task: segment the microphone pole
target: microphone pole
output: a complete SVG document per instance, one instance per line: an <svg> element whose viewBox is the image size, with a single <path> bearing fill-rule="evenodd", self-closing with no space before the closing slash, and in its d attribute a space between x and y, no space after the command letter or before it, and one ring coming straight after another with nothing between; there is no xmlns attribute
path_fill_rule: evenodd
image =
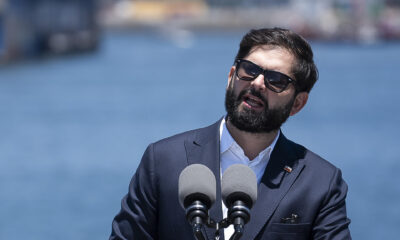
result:
<svg viewBox="0 0 400 240"><path fill-rule="evenodd" d="M233 204L233 206L229 209L228 214L229 218L231 219L232 223L234 226L234 233L230 238L230 240L238 240L242 237L244 230L244 225L249 221L250 217L250 209L246 207L246 205L243 201L239 200L236 200Z"/></svg>
<svg viewBox="0 0 400 240"><path fill-rule="evenodd" d="M205 237L204 237L202 232L201 231L203 224L203 219L207 219L208 216L207 211L208 211L205 205L200 201L194 201L192 205L189 206L186 210L186 212L187 220L191 223L193 232L196 239L197 240L205 240Z"/></svg>

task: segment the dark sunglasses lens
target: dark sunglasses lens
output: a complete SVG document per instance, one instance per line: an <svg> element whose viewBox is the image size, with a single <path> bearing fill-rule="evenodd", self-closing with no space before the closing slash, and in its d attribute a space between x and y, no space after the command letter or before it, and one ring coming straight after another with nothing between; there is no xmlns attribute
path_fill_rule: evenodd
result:
<svg viewBox="0 0 400 240"><path fill-rule="evenodd" d="M239 78L240 79L246 81L251 81L255 79L261 72L260 68L256 65L248 62L239 62L237 66L237 74Z"/></svg>
<svg viewBox="0 0 400 240"><path fill-rule="evenodd" d="M269 88L274 91L276 92L280 92L284 90L287 86L289 83L289 79L284 75L278 72L275 72L271 71L265 74L265 79L268 83Z"/></svg>

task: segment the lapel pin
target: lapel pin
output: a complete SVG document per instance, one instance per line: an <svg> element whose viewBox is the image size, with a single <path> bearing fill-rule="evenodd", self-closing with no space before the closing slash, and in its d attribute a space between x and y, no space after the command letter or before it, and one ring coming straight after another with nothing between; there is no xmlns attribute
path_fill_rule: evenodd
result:
<svg viewBox="0 0 400 240"><path fill-rule="evenodd" d="M284 169L286 172L291 173L292 172L292 168L286 165L284 168Z"/></svg>

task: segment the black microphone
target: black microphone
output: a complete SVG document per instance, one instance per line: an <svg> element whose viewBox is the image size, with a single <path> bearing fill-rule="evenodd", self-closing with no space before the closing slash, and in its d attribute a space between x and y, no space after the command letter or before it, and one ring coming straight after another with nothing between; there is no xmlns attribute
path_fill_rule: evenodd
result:
<svg viewBox="0 0 400 240"><path fill-rule="evenodd" d="M203 224L207 222L209 217L208 212L209 209L216 200L216 180L214 175L210 169L204 165L200 164L192 164L185 168L181 173L179 177L179 187L178 191L180 204L185 210L187 219L192 226L195 237L199 240L203 240L205 239L201 231Z"/></svg>
<svg viewBox="0 0 400 240"><path fill-rule="evenodd" d="M252 169L244 165L240 164L234 164L227 169L224 173L222 177L222 198L226 207L228 208L228 221L234 225L235 232L229 240L238 240L243 234L244 229L244 225L250 220L250 210L257 198L257 179Z"/></svg>

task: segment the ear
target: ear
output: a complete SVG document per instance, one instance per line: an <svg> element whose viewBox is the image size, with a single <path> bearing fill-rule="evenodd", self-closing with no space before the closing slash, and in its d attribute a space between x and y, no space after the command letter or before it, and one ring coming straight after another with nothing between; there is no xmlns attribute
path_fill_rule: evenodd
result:
<svg viewBox="0 0 400 240"><path fill-rule="evenodd" d="M228 82L227 87L230 86L231 82L233 79L232 79L235 72L235 66L232 66L229 72L228 77Z"/></svg>
<svg viewBox="0 0 400 240"><path fill-rule="evenodd" d="M308 100L308 93L306 92L299 92L295 98L290 114L290 116L292 116L299 112L306 104Z"/></svg>

